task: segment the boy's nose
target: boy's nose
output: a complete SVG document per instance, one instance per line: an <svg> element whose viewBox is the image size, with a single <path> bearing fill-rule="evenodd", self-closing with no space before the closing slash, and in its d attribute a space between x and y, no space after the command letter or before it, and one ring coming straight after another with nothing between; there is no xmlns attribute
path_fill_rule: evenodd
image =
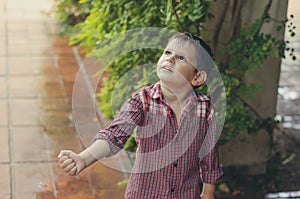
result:
<svg viewBox="0 0 300 199"><path fill-rule="evenodd" d="M172 55L168 57L167 60L168 61L172 63L174 63L175 55Z"/></svg>

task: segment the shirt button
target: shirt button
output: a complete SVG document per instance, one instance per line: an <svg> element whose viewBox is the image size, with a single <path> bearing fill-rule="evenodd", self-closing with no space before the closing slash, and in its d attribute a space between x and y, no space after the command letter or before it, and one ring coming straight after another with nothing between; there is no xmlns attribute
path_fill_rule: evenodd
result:
<svg viewBox="0 0 300 199"><path fill-rule="evenodd" d="M208 169L208 165L204 163L203 163L201 167L202 171L207 171Z"/></svg>
<svg viewBox="0 0 300 199"><path fill-rule="evenodd" d="M174 163L174 167L177 167L179 165L176 163Z"/></svg>
<svg viewBox="0 0 300 199"><path fill-rule="evenodd" d="M171 190L172 193L175 191L172 187Z"/></svg>

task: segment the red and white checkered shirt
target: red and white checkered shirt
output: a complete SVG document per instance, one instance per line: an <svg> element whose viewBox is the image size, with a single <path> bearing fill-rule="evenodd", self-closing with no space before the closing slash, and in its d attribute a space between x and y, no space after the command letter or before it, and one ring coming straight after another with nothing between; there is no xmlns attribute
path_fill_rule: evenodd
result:
<svg viewBox="0 0 300 199"><path fill-rule="evenodd" d="M107 156L112 156L122 149L129 136L130 136L136 128L136 140L138 147L136 154L136 158L126 191L125 198L129 199L164 198L199 199L201 194L200 185L200 179L205 183L214 184L223 174L222 167L219 163L219 159L216 145L216 122L211 104L208 97L198 92L192 92L187 101L182 112L180 123L177 123L176 116L164 98L161 91L160 84L155 84L141 89L133 94L131 98L125 102L119 113L108 127L102 130L96 135L95 139L103 139L108 141L110 146L110 154Z"/></svg>

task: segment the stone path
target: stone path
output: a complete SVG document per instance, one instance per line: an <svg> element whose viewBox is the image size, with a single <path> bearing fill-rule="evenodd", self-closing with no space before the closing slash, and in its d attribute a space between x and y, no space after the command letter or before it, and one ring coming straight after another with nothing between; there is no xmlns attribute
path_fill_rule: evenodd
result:
<svg viewBox="0 0 300 199"><path fill-rule="evenodd" d="M100 163L96 163L77 177L70 177L66 175L59 169L56 157L61 149L72 149L78 152L83 149L82 140L78 135L72 117L72 92L74 80L79 68L79 64L67 39L58 35L57 25L51 13L52 0L0 0L0 138L0 199L61 198L65 199L70 198L75 199L104 198L117 199L122 198L124 190L117 187L117 183L124 179L124 174ZM90 129L91 133L95 134L95 129ZM86 103L83 98L83 108Z"/></svg>

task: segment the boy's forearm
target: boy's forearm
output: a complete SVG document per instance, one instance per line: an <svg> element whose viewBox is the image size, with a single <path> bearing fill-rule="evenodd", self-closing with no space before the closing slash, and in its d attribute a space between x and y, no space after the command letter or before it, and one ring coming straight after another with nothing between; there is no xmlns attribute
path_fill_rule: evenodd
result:
<svg viewBox="0 0 300 199"><path fill-rule="evenodd" d="M203 186L201 195L201 199L214 199L215 185L206 183L203 183Z"/></svg>
<svg viewBox="0 0 300 199"><path fill-rule="evenodd" d="M85 165L85 167L87 167L98 160L99 160L105 157L110 152L110 148L108 142L104 140L97 140L86 149L79 154L80 158L84 161Z"/></svg>

